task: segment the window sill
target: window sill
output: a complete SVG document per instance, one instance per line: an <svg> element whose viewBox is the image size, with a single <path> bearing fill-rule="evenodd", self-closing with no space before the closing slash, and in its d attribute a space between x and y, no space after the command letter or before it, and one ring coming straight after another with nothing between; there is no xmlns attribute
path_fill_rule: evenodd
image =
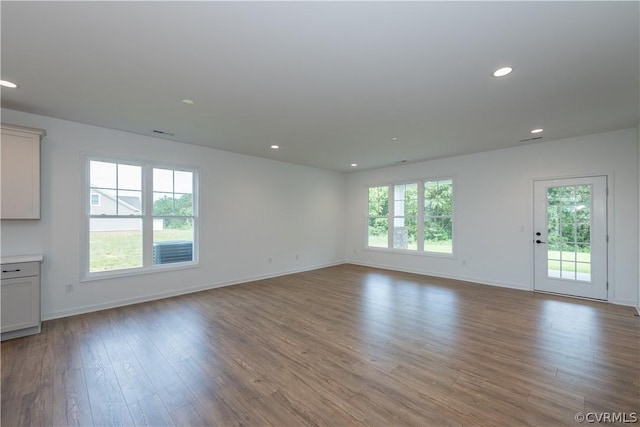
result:
<svg viewBox="0 0 640 427"><path fill-rule="evenodd" d="M144 267L113 271L90 273L81 280L81 282L87 282L111 279L128 278L126 277L166 272L195 268L199 268L199 262L196 261L192 262L179 263L160 265L152 267Z"/></svg>
<svg viewBox="0 0 640 427"><path fill-rule="evenodd" d="M366 251L387 253L391 254L410 255L425 257L430 257L450 259L456 259L455 254L434 252L419 251L415 250L395 249L373 247L365 246L364 249Z"/></svg>

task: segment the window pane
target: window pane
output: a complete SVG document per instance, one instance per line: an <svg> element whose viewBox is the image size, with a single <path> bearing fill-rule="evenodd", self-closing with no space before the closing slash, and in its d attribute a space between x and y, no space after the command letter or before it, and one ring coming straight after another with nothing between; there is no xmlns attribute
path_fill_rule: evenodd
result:
<svg viewBox="0 0 640 427"><path fill-rule="evenodd" d="M153 205L153 216L171 216L175 215L173 193L160 193L154 192L153 195L154 202Z"/></svg>
<svg viewBox="0 0 640 427"><path fill-rule="evenodd" d="M154 193L153 216L193 216L193 195L191 194Z"/></svg>
<svg viewBox="0 0 640 427"><path fill-rule="evenodd" d="M425 216L451 216L453 211L452 202L453 202L452 191L453 189L451 180L444 180L440 181L430 181L425 183L424 194Z"/></svg>
<svg viewBox="0 0 640 427"><path fill-rule="evenodd" d="M382 187L373 187L369 188L369 216L384 216L388 215L389 195L389 191L387 185Z"/></svg>
<svg viewBox="0 0 640 427"><path fill-rule="evenodd" d="M373 247L379 247L388 248L388 238L389 222L388 218L381 218L369 218L368 225L368 246Z"/></svg>
<svg viewBox="0 0 640 427"><path fill-rule="evenodd" d="M453 253L452 242L453 232L452 234L453 196L453 184L452 180L425 181L424 192L424 250L428 252L447 253Z"/></svg>
<svg viewBox="0 0 640 427"><path fill-rule="evenodd" d="M555 278L559 278L561 277L560 270L560 261L556 260L549 259L548 262L548 277Z"/></svg>
<svg viewBox="0 0 640 427"><path fill-rule="evenodd" d="M96 161L90 161L90 186L95 187L116 189L116 163L111 163Z"/></svg>
<svg viewBox="0 0 640 427"><path fill-rule="evenodd" d="M584 222L582 223L578 223L576 227L576 231L577 241L579 243L590 243L591 239L590 232L590 223L588 222Z"/></svg>
<svg viewBox="0 0 640 427"><path fill-rule="evenodd" d="M587 207L591 205L591 189L592 191L591 185L581 185L575 187L575 203L579 206L577 207L583 206Z"/></svg>
<svg viewBox="0 0 640 427"><path fill-rule="evenodd" d="M564 261L574 261L576 260L575 249L576 249L575 245L571 244L565 244L563 248L562 259Z"/></svg>
<svg viewBox="0 0 640 427"><path fill-rule="evenodd" d="M404 221L403 225L394 225L393 232L393 247L396 249L400 249L417 250L417 219L414 217L402 218ZM397 217L394 221L398 221Z"/></svg>
<svg viewBox="0 0 640 427"><path fill-rule="evenodd" d="M441 206L438 199L437 195L434 195L428 198L425 193L424 206L424 216L440 216L441 212Z"/></svg>
<svg viewBox="0 0 640 427"><path fill-rule="evenodd" d="M424 243L425 251L443 253L452 253L452 224L450 218L432 218L425 221L424 232Z"/></svg>
<svg viewBox="0 0 640 427"><path fill-rule="evenodd" d="M580 244L578 245L577 246L577 260L581 262L591 262L590 245L591 244Z"/></svg>
<svg viewBox="0 0 640 427"><path fill-rule="evenodd" d="M89 252L90 272L96 272L141 267L143 263L142 248L142 220L138 218L118 218L102 219L90 218Z"/></svg>
<svg viewBox="0 0 640 427"><path fill-rule="evenodd" d="M550 244L548 246L548 252L547 252L549 261L550 260L561 260L562 251L560 250L562 249L560 245L556 245Z"/></svg>
<svg viewBox="0 0 640 427"><path fill-rule="evenodd" d="M118 191L118 200L117 209L118 215L124 216L137 215L135 216L141 215L142 211L141 192L139 191Z"/></svg>
<svg viewBox="0 0 640 427"><path fill-rule="evenodd" d="M174 192L173 175L173 171L171 170L153 168L153 191L160 192L167 192L171 193Z"/></svg>
<svg viewBox="0 0 640 427"><path fill-rule="evenodd" d="M574 187L558 187L557 194L558 192L559 203L564 206L571 204L573 204L575 200L574 193Z"/></svg>
<svg viewBox="0 0 640 427"><path fill-rule="evenodd" d="M189 262L194 261L194 196L194 173L161 168L147 168L142 166L113 162L88 160L89 178L87 200L90 216L89 220L88 253L90 273L121 270L151 266L144 264L144 259L151 259L154 264ZM143 212L147 197L153 198L152 212ZM142 182L149 178L153 179L151 187L147 189ZM150 236L143 236L143 230L152 232ZM152 176L146 177L147 170Z"/></svg>
<svg viewBox="0 0 640 427"><path fill-rule="evenodd" d="M576 275L577 275L576 279L581 281L585 281L590 282L591 280L591 265L588 263L578 263L576 264L577 270Z"/></svg>
<svg viewBox="0 0 640 427"><path fill-rule="evenodd" d="M553 187L547 189L548 206L557 206L559 203L559 187Z"/></svg>
<svg viewBox="0 0 640 427"><path fill-rule="evenodd" d="M565 214L561 222L561 231L563 242L575 242L575 227L574 216L570 214Z"/></svg>
<svg viewBox="0 0 640 427"><path fill-rule="evenodd" d="M193 173L184 171L174 171L174 187L175 185L174 191L178 193L193 193Z"/></svg>
<svg viewBox="0 0 640 427"><path fill-rule="evenodd" d="M193 261L193 220L190 218L179 219L173 218L154 218L153 223L153 265L181 262L189 262Z"/></svg>
<svg viewBox="0 0 640 427"><path fill-rule="evenodd" d="M561 264L561 278L574 280L576 279L576 275L575 270L576 270L574 262L567 262L563 261Z"/></svg>
<svg viewBox="0 0 640 427"><path fill-rule="evenodd" d="M393 246L394 249L402 249L417 250L417 183L412 183L408 184L394 185L394 195Z"/></svg>
<svg viewBox="0 0 640 427"><path fill-rule="evenodd" d="M193 198L192 194L175 194L174 199L174 209L176 215L187 216L193 216Z"/></svg>
<svg viewBox="0 0 640 427"><path fill-rule="evenodd" d="M92 190L90 199L90 215L117 215L116 204L116 190L112 189L99 189L97 188ZM92 203L94 196L98 196L100 203L96 205Z"/></svg>
<svg viewBox="0 0 640 427"><path fill-rule="evenodd" d="M142 175L142 169L140 166L136 166L123 164L118 164L118 188L128 190L141 190Z"/></svg>
<svg viewBox="0 0 640 427"><path fill-rule="evenodd" d="M548 206L547 212L548 222L548 229L547 231L549 238L555 237L559 241L560 231L560 222L559 207L557 206ZM558 203L556 200L556 205Z"/></svg>
<svg viewBox="0 0 640 427"><path fill-rule="evenodd" d="M399 227L394 227L393 232L393 249L409 249L409 241L408 228L401 226L397 226Z"/></svg>

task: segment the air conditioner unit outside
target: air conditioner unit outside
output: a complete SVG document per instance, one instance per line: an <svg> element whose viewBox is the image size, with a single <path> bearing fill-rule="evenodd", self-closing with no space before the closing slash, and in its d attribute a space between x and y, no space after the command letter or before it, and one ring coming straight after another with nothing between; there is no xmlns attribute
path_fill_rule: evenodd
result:
<svg viewBox="0 0 640 427"><path fill-rule="evenodd" d="M166 241L162 242L157 242L153 244L153 264L164 264L180 262L186 262L193 261L193 242L189 241Z"/></svg>

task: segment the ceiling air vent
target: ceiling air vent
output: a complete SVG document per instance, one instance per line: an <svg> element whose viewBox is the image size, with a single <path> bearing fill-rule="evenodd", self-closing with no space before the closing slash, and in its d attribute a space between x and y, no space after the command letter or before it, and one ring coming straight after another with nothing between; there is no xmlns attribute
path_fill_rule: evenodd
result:
<svg viewBox="0 0 640 427"><path fill-rule="evenodd" d="M153 130L153 133L155 133L168 136L175 136L175 134L173 133L163 131L159 130Z"/></svg>
<svg viewBox="0 0 640 427"><path fill-rule="evenodd" d="M528 142L542 139L542 137L540 136L538 137L536 137L528 138L520 140L520 142Z"/></svg>

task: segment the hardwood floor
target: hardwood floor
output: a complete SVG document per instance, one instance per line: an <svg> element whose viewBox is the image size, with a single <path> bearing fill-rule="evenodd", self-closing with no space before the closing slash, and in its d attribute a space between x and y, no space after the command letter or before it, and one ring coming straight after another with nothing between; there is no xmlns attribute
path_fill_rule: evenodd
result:
<svg viewBox="0 0 640 427"><path fill-rule="evenodd" d="M2 342L2 426L95 425L206 425L287 426L320 425L422 426L575 425L575 413L626 413L628 417L640 410L640 320L631 308L349 265L345 265L46 322L40 335Z"/></svg>

